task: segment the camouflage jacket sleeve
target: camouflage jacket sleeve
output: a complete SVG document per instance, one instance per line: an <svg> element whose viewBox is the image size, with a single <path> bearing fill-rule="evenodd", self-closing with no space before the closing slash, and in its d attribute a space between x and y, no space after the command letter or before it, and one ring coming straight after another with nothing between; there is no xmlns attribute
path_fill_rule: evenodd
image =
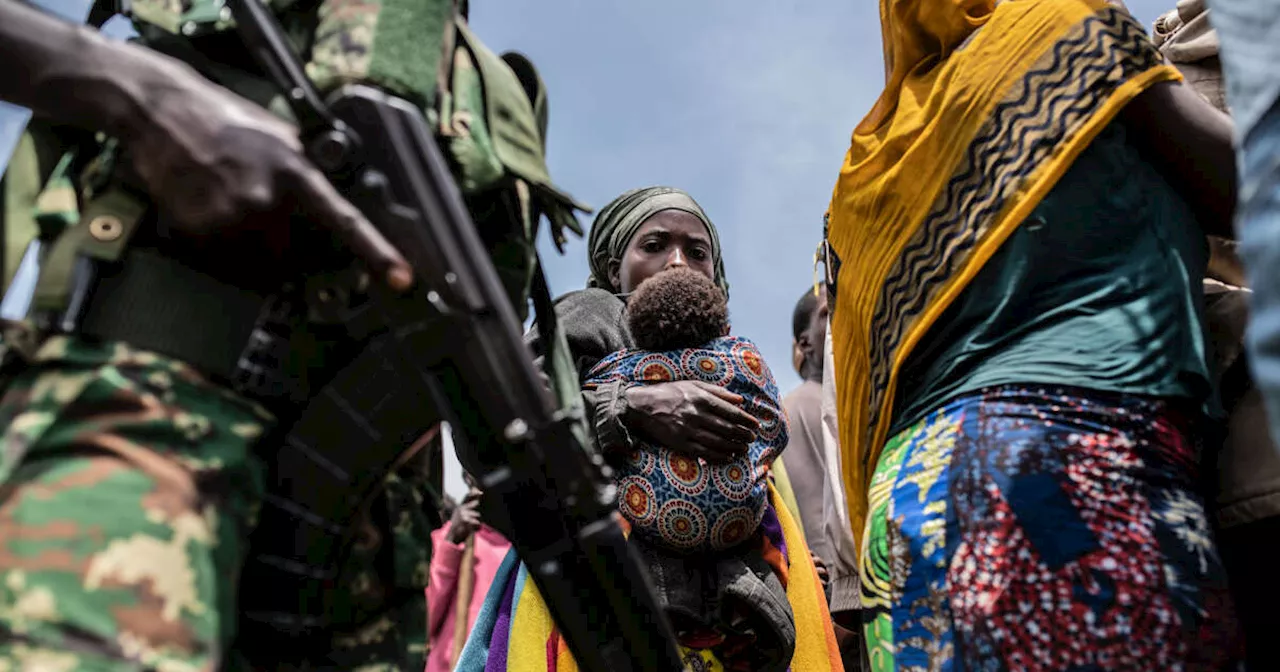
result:
<svg viewBox="0 0 1280 672"><path fill-rule="evenodd" d="M373 84L410 99L426 102L435 88L445 26L453 5L445 0L268 0L290 33L297 36L311 56L307 66L308 74L322 90L353 82ZM132 17L135 22L152 26L174 34L194 35L233 29L230 12L221 0L132 0ZM315 26L310 35L298 35L295 26Z"/></svg>
<svg viewBox="0 0 1280 672"><path fill-rule="evenodd" d="M443 49L442 42L446 23L452 11L451 3L440 0L323 0L318 7L318 22L312 45L308 74L322 90L350 82L370 83L405 97L421 101L429 100L437 84L437 73Z"/></svg>

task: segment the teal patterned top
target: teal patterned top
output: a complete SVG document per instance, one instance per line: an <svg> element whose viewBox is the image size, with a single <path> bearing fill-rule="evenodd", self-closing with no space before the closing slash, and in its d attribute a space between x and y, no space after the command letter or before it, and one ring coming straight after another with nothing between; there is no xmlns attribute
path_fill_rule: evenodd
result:
<svg viewBox="0 0 1280 672"><path fill-rule="evenodd" d="M1211 394L1202 324L1202 281L1207 261L1207 242L1186 202L1126 137L1124 126L1114 122L1086 149L1060 181L937 322L903 367L890 436L897 433L952 398L996 385L1041 383L1206 402Z"/></svg>

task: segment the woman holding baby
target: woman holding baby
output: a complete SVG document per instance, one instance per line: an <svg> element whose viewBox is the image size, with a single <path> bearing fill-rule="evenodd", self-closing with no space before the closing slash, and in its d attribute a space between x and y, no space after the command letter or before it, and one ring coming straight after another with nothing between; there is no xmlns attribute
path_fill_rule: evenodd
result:
<svg viewBox="0 0 1280 672"><path fill-rule="evenodd" d="M555 306L578 369L596 445L614 467L621 513L631 528L631 542L648 564L661 603L671 619L690 670L842 670L820 582L797 523L784 508L766 476L786 441L786 426L771 373L751 341L730 334L727 312L728 293L717 230L701 207L686 192L665 186L627 191L599 213L589 235L591 277L587 288L561 296ZM511 611L509 635L478 623L466 648L485 655L464 655L458 670L501 668L515 671L514 660L546 660L546 671L576 669L553 628L533 585L512 572L504 595L501 577L488 598ZM537 352L536 328L526 337ZM521 628L520 619L545 625Z"/></svg>
<svg viewBox="0 0 1280 672"><path fill-rule="evenodd" d="M557 310L581 375L585 376L596 363L611 353L634 345L626 323L624 298L653 276L668 269L685 268L713 280L727 296L727 287L717 231L696 201L678 189L654 187L627 192L603 208L589 233L590 275L587 289L567 294L557 301ZM593 417L599 447L607 453L619 451L629 445L631 431L675 450L713 461L745 452L759 423L739 407L741 399L720 387L697 381L676 381L648 386L605 385L584 394L588 412Z"/></svg>

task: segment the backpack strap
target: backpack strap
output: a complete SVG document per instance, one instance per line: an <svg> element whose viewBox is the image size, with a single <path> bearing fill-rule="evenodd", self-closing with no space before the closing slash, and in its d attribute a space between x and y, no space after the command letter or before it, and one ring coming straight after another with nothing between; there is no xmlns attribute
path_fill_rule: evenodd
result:
<svg viewBox="0 0 1280 672"><path fill-rule="evenodd" d="M3 179L3 224L3 286L7 287L11 283L20 261L29 243L38 236L39 230L34 217L35 203L41 191L39 160L34 140L29 133L22 133Z"/></svg>
<svg viewBox="0 0 1280 672"><path fill-rule="evenodd" d="M148 209L146 202L119 186L112 186L88 201L79 216L79 225L67 227L55 240L42 266L35 294L34 309L44 312L62 312L71 308L80 259L102 262L114 262L120 259Z"/></svg>

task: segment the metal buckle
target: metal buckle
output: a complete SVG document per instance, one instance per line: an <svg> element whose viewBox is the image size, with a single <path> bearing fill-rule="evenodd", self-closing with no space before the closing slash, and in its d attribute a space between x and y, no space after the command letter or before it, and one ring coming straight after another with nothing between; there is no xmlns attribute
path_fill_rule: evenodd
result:
<svg viewBox="0 0 1280 672"><path fill-rule="evenodd" d="M33 318L40 328L49 329L63 333L73 333L78 330L96 284L98 275L97 262L92 258L82 255L76 258L72 271L72 286L68 296L67 309L61 313L42 311L37 315L32 313L32 306L39 283L42 264L43 242L38 237L29 243L13 279L0 304L0 319L18 321Z"/></svg>
<svg viewBox="0 0 1280 672"><path fill-rule="evenodd" d="M255 400L266 401L297 398L298 386L285 370L290 356L295 303L278 293L265 303L236 366L231 382L233 389Z"/></svg>

